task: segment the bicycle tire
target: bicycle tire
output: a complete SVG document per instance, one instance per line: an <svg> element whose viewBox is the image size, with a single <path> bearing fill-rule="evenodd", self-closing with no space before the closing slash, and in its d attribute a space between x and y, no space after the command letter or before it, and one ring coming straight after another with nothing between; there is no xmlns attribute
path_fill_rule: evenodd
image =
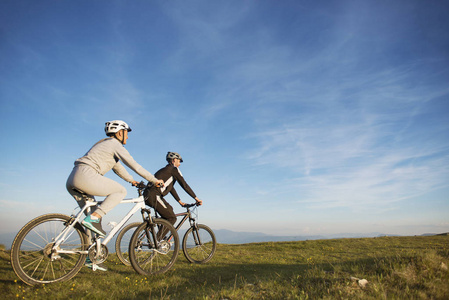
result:
<svg viewBox="0 0 449 300"><path fill-rule="evenodd" d="M83 266L86 259L87 254L71 253L62 253L53 257L53 261L50 257L52 245L55 239L62 231L71 217L61 214L47 214L38 217L27 223L18 233L13 242L11 250L11 261L14 272L23 282L29 285L44 284L66 281L75 276ZM63 250L74 251L82 251L87 250L88 244L88 239L84 230L80 224L76 224L68 235L68 239L58 247Z"/></svg>
<svg viewBox="0 0 449 300"><path fill-rule="evenodd" d="M214 256L216 249L216 239L214 234L212 230L207 226L203 224L197 224L196 227L190 227L184 235L182 243L182 247L184 255L189 262L193 263L202 264L208 262ZM198 241L198 234L200 238Z"/></svg>
<svg viewBox="0 0 449 300"><path fill-rule="evenodd" d="M129 247L129 257L131 264L136 272L142 275L155 275L164 273L170 269L174 264L177 258L179 251L179 237L175 228L167 221L163 219L154 219L152 224L145 222L140 225L134 232L131 239ZM157 249L154 245L156 245L154 238L159 236L161 232L166 236L172 236L171 243L162 239Z"/></svg>
<svg viewBox="0 0 449 300"><path fill-rule="evenodd" d="M123 264L127 266L131 266L131 264L129 260L129 246L133 232L138 226L142 224L141 222L135 222L125 226L119 233L116 240L115 246L116 254L118 258Z"/></svg>

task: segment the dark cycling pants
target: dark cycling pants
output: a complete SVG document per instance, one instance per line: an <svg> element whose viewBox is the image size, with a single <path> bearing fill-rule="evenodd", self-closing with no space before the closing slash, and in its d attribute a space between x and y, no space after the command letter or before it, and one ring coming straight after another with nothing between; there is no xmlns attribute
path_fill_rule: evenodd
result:
<svg viewBox="0 0 449 300"><path fill-rule="evenodd" d="M173 208L161 195L159 191L156 187L152 187L144 191L145 203L155 209L160 216L168 221L173 225L174 225L177 219L174 212Z"/></svg>

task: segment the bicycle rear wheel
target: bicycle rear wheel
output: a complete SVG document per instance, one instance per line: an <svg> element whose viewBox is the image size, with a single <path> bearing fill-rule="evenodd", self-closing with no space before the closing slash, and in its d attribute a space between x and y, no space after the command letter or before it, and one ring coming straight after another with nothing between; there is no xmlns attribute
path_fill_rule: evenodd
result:
<svg viewBox="0 0 449 300"><path fill-rule="evenodd" d="M167 221L163 219L154 219L153 224L146 222L142 223L133 233L129 246L129 257L131 264L137 273L144 275L153 275L165 273L167 271L172 267L176 260L179 252L179 237L174 227ZM169 241L165 238L170 236L173 236Z"/></svg>
<svg viewBox="0 0 449 300"><path fill-rule="evenodd" d="M122 263L128 266L132 266L129 260L129 246L132 235L135 230L138 226L142 224L141 222L136 222L134 223L129 224L122 229L118 235L116 240L115 247L117 256Z"/></svg>
<svg viewBox="0 0 449 300"><path fill-rule="evenodd" d="M215 236L213 232L208 226L201 224L197 224L196 227L190 227L185 234L183 238L182 246L183 252L188 261L192 263L198 263L200 264L208 262L213 256L216 250L216 240Z"/></svg>
<svg viewBox="0 0 449 300"><path fill-rule="evenodd" d="M25 225L19 232L15 238L11 250L11 260L14 271L18 277L28 285L32 285L59 282L68 280L75 276L83 266L86 258L86 254L80 254L79 251L87 250L87 236L82 228L80 224L76 224L67 235L67 239L60 244L57 249L53 247L57 236L65 229L67 224L71 218L69 216L61 214L47 214L36 218ZM68 251L73 253L56 253L56 250Z"/></svg>

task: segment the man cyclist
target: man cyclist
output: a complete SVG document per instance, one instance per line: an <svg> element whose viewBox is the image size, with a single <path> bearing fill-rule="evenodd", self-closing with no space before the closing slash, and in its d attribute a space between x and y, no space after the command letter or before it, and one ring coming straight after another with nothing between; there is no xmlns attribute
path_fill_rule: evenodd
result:
<svg viewBox="0 0 449 300"><path fill-rule="evenodd" d="M157 211L161 217L167 220L174 225L176 221L176 217L172 207L164 198L169 192L181 206L186 205L181 200L174 187L174 183L178 182L185 192L195 199L198 205L202 205L202 200L198 199L194 192L184 179L179 168L180 165L183 161L182 157L176 152L167 152L166 159L168 163L164 168L162 168L155 173L155 177L164 181L164 186L159 188L159 187L153 185L149 187L144 191L144 195L146 203Z"/></svg>
<svg viewBox="0 0 449 300"><path fill-rule="evenodd" d="M75 165L67 181L66 186L68 191L75 199L78 203L80 207L84 207L86 198L92 201L95 200L94 196L104 196L106 197L101 205L97 206L95 210L82 221L82 225L96 233L101 237L104 237L106 233L102 228L100 220L105 215L123 200L127 193L127 189L117 182L104 176L103 175L112 169L119 177L133 185L137 185L137 182L133 178L120 163L120 160L127 166L139 175L157 186L163 186L163 181L155 177L136 162L124 147L127 143L128 133L132 130L125 121L117 120L105 122L105 132L108 137L99 141L82 157L75 161Z"/></svg>

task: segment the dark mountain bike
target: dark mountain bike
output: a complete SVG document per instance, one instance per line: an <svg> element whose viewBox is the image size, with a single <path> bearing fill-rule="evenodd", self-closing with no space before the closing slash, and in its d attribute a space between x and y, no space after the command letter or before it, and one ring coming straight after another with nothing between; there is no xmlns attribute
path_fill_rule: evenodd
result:
<svg viewBox="0 0 449 300"><path fill-rule="evenodd" d="M196 224L197 210L197 204L188 204L184 206L186 208L186 212L176 214L177 217L183 217L174 228L178 231L188 218L191 227L185 232L182 242L182 250L187 260L192 263L196 263L200 264L208 262L213 256L216 250L216 239L213 231L207 226L203 224Z"/></svg>

